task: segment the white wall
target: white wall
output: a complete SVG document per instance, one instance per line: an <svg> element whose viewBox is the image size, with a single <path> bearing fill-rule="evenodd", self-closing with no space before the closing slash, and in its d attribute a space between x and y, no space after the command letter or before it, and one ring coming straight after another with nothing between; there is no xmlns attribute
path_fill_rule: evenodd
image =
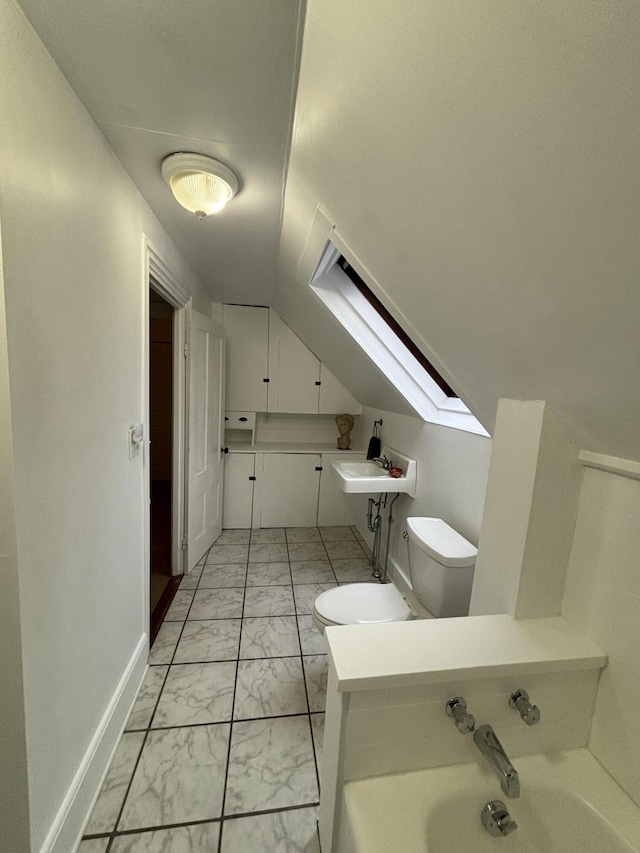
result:
<svg viewBox="0 0 640 853"><path fill-rule="evenodd" d="M640 480L586 467L582 485L579 510L568 572L562 615L609 654L609 662L601 677L596 703L589 747L606 769L636 802L640 804L640 611Z"/></svg>
<svg viewBox="0 0 640 853"><path fill-rule="evenodd" d="M437 425L425 423L418 418L365 407L359 419L358 443L354 449L366 450L374 419L383 418L383 424L380 428L381 442L417 460L417 491L415 499L401 494L394 507L394 523L391 536L390 558L409 578L407 545L401 536L405 520L409 515L441 517L476 546L479 539L491 453L492 442L490 438ZM367 497L354 496L353 500L359 502L358 529L370 544L371 537L366 528ZM384 534L386 538L386 513Z"/></svg>
<svg viewBox="0 0 640 853"><path fill-rule="evenodd" d="M494 448L488 482L482 531L480 539L469 615L507 613L515 618L531 618L559 615L576 515L580 479L575 443L543 401L500 400L493 442Z"/></svg>
<svg viewBox="0 0 640 853"><path fill-rule="evenodd" d="M15 475L15 501L31 819L31 850L40 850L130 660L147 629L144 605L143 460L128 461L127 428L143 419L143 312L147 294L143 279L143 232L178 279L194 293L196 307L208 314L210 307L195 278L165 234L13 0L0 0L0 99L3 131L0 194Z"/></svg>
<svg viewBox="0 0 640 853"><path fill-rule="evenodd" d="M0 823L0 849L21 853L29 848L29 821L26 740L22 667L22 647L20 633L18 568L13 487L13 460L4 296L1 251L0 254L0 649L0 685L0 797L3 813Z"/></svg>
<svg viewBox="0 0 640 853"><path fill-rule="evenodd" d="M309 0L307 10L281 241L282 272L277 307L283 318L363 404L399 411L396 397L344 342L308 293L298 268L318 204L323 206L340 235L385 291L388 303L411 325L445 376L490 433L499 397L546 400L583 448L630 458L636 454L640 396L634 392L640 367L637 329L640 325L640 260L637 138L640 134L640 50L640 10L635 0L544 0L534 3L481 3L471 0L397 4L381 0Z"/></svg>

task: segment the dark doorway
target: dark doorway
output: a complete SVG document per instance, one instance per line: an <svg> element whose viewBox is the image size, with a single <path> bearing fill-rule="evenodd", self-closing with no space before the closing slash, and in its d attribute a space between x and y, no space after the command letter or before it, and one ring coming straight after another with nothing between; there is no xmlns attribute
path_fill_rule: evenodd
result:
<svg viewBox="0 0 640 853"><path fill-rule="evenodd" d="M174 308L151 287L149 291L149 390L150 484L150 530L151 534L150 581L151 642L153 642L181 579L181 576L172 576L172 552L173 436L173 348Z"/></svg>

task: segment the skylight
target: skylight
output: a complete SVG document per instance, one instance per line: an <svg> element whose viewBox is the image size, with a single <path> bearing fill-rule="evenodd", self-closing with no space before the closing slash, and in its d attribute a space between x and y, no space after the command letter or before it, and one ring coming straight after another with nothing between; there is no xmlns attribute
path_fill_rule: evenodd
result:
<svg viewBox="0 0 640 853"><path fill-rule="evenodd" d="M330 241L310 282L311 288L408 403L422 420L484 435L489 435L473 415L393 316L335 246Z"/></svg>

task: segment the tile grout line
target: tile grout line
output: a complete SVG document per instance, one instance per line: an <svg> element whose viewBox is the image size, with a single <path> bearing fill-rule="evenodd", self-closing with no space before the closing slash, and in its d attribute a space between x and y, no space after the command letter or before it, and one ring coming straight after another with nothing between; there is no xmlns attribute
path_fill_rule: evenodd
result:
<svg viewBox="0 0 640 853"><path fill-rule="evenodd" d="M218 853L222 853L222 849L224 830L224 819L232 743L233 738L234 724L235 703L237 691L238 677L238 673L240 661L240 653L243 631L245 601L248 581L249 558L251 543L251 532L249 535L249 545L247 553L247 558L240 628L240 634L238 640L234 685L231 708L229 727L229 737L226 763L224 773L223 793L220 810L220 825L217 849Z"/></svg>
<svg viewBox="0 0 640 853"><path fill-rule="evenodd" d="M298 615L297 611L295 615L298 638L298 642L300 650L300 661L301 665L303 682L307 707L307 719L313 754L318 796L320 793L320 777L312 724L311 713L304 661L304 657L300 632ZM291 575L291 561L289 558L289 566ZM287 552L289 547L287 541ZM292 577L292 587L293 585L293 575Z"/></svg>
<svg viewBox="0 0 640 853"><path fill-rule="evenodd" d="M143 835L149 833L177 828L215 824L222 824L222 821L239 820L244 818L266 816L286 812L301 811L307 809L317 808L319 800L293 805L261 810L255 810L227 815L223 817L178 822L120 830L113 833L94 834L83 837L82 841L107 840L114 836L114 840L137 834Z"/></svg>
<svg viewBox="0 0 640 853"><path fill-rule="evenodd" d="M171 829L195 826L202 826L212 824L222 824L222 821L232 821L246 818L273 815L283 812L291 812L317 808L320 803L316 800L309 802L276 808L249 811L217 818L176 822L168 824L140 827L126 830L116 831L114 840L137 834L143 835L149 833ZM102 840L110 838L110 833L89 835L84 840ZM203 851L194 851L194 853L203 853Z"/></svg>
<svg viewBox="0 0 640 853"><path fill-rule="evenodd" d="M219 823L218 853L222 853L224 821L265 814L276 814L286 811L317 807L317 802L299 804L291 806L225 815L224 811L227 804L228 784L234 723L283 719L302 716L298 714L276 714L235 720L235 703L237 695L240 648L245 620L264 618L264 616L245 616L247 593L249 586L248 570L250 565L251 531L249 531L249 543L246 562L237 564L245 566L244 587L207 587L201 585L205 571L210 550L205 554L196 586L185 590L193 593L184 620L163 620L172 623L183 623L168 663L149 664L149 666L166 666L167 670L158 693L146 729L131 729L126 733L145 732L113 829L103 835L85 836L89 838L109 838L105 853L109 853L116 837L199 824ZM122 818L132 786L132 783L137 771L151 731L163 731L188 727L227 724L224 720L214 723L191 724L153 727L153 722L171 670L174 665L178 649L188 622L216 621L236 619L238 617L224 616L213 619L189 619L198 592L202 590L231 589L243 589L240 629L236 657L227 659L226 662L235 661L236 667L229 725L229 739L225 771L221 812L220 817L197 821L185 821L181 823L118 830L118 825ZM292 571L288 537L284 527L284 533L290 584L268 584L264 586L285 586L291 589L294 594L294 605L292 614L277 614L295 618L299 653L292 655L276 655L275 659L296 658L300 661L302 680L306 704L306 713L302 715L307 717L313 753L318 793L320 786L319 764L312 723L312 717L323 712L311 710L304 660L305 656L302 646L299 617L306 614L299 613L295 598L295 585ZM320 534L320 540L336 584L340 585L324 541ZM186 665L213 663L212 661L186 661ZM265 660L268 658L260 657L246 660ZM279 544L267 542L258 544L268 545ZM213 567L220 564L211 563Z"/></svg>
<svg viewBox="0 0 640 853"><path fill-rule="evenodd" d="M183 626L175 646L163 680L162 686L159 692L142 741L122 802L115 821L105 853L109 853L113 844L118 825L122 817L132 784L151 730L151 725L154 717L172 665L186 622L186 618L183 623ZM210 548L204 556L203 571Z"/></svg>

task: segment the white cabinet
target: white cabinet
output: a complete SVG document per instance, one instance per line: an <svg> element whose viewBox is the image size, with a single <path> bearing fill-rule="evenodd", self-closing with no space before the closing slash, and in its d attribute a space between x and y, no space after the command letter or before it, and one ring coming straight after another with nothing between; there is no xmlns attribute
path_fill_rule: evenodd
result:
<svg viewBox="0 0 640 853"><path fill-rule="evenodd" d="M268 376L269 328L269 309L265 307L230 305L224 304L223 309L223 322L226 341L226 410L246 412L267 412Z"/></svg>
<svg viewBox="0 0 640 853"><path fill-rule="evenodd" d="M356 524L355 513L362 504L353 497L344 493L331 469L331 460L345 460L345 453L302 454L298 453L232 453L225 457L223 528L246 528L336 526ZM366 455L348 452L349 460L362 461Z"/></svg>
<svg viewBox="0 0 640 853"><path fill-rule="evenodd" d="M320 384L320 362L315 356L281 319L274 311L270 309L269 324L269 368L268 411L275 413L308 413L317 414Z"/></svg>
<svg viewBox="0 0 640 853"><path fill-rule="evenodd" d="M253 306L223 305L223 320L227 345L227 370L226 407L228 411L317 414L361 413L361 405L327 369L271 308Z"/></svg>
<svg viewBox="0 0 640 853"><path fill-rule="evenodd" d="M318 414L335 414L348 413L354 415L361 414L362 409L360 404L323 364L320 364L320 382L319 391Z"/></svg>
<svg viewBox="0 0 640 853"><path fill-rule="evenodd" d="M230 453L225 456L223 523L223 528L248 528L252 526L255 471L255 454L249 453Z"/></svg>
<svg viewBox="0 0 640 853"><path fill-rule="evenodd" d="M356 523L356 510L362 504L354 496L344 493L340 487L337 477L332 469L331 460L345 461L348 456L349 461L361 461L365 460L365 454L357 454L345 451L341 453L324 453L321 457L321 463L322 469L320 481L317 521L317 526L349 526Z"/></svg>
<svg viewBox="0 0 640 853"><path fill-rule="evenodd" d="M321 458L319 454L273 453L258 454L262 457L262 465L258 464L256 472L259 492L260 513L257 525L254 512L254 526L265 527L314 527L317 522L317 516Z"/></svg>

